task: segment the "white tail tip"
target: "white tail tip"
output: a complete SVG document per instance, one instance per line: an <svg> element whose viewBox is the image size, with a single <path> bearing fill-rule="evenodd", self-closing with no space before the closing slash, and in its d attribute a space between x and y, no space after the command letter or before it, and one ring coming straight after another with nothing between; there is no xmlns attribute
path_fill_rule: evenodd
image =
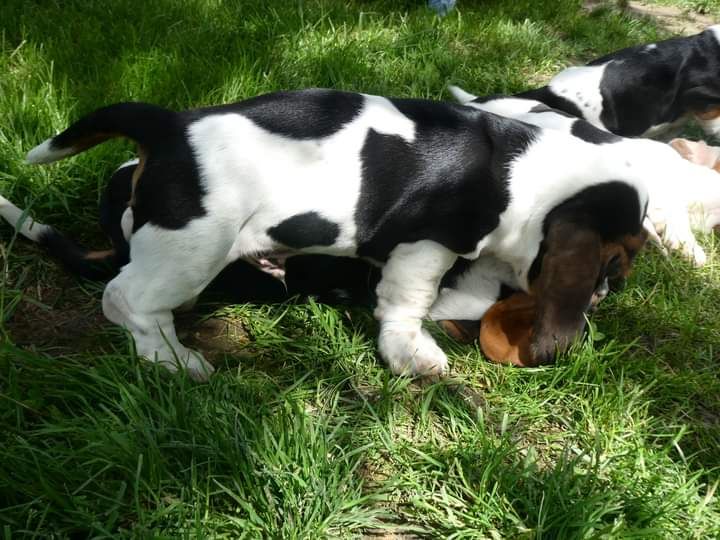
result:
<svg viewBox="0 0 720 540"><path fill-rule="evenodd" d="M455 99L462 104L464 104L474 100L477 96L471 94L459 87L454 85L448 85L448 89Z"/></svg>
<svg viewBox="0 0 720 540"><path fill-rule="evenodd" d="M57 149L52 147L52 138L45 141L28 152L26 158L26 162L30 164L45 164L54 162L75 153L72 148L65 148Z"/></svg>
<svg viewBox="0 0 720 540"><path fill-rule="evenodd" d="M50 230L49 226L36 222L22 210L0 195L0 216L12 226L23 236L34 242L39 242L43 234Z"/></svg>

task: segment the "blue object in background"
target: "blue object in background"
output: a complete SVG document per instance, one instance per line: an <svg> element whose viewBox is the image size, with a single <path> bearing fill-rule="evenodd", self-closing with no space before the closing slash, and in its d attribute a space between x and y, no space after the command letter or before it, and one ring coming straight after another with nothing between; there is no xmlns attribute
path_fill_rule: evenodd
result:
<svg viewBox="0 0 720 540"><path fill-rule="evenodd" d="M453 9L456 3L456 0L428 0L428 6L436 12L440 16L444 16Z"/></svg>

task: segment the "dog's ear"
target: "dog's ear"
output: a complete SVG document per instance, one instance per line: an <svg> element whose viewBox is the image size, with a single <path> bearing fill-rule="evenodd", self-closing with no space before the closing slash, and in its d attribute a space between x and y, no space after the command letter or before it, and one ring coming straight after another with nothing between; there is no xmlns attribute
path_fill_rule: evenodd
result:
<svg viewBox="0 0 720 540"><path fill-rule="evenodd" d="M556 352L565 350L583 330L585 325L585 313L591 303L592 296L597 286L603 264L602 249L603 245L600 235L580 222L564 219L555 219L548 227L544 242L544 252L539 273L530 286L536 301L536 314L532 335L528 365L536 365L550 362L554 359Z"/></svg>
<svg viewBox="0 0 720 540"><path fill-rule="evenodd" d="M712 115L717 116L716 112L720 106L720 88L704 84L700 84L684 92L682 99L686 109L692 111L696 116L705 115Z"/></svg>
<svg viewBox="0 0 720 540"><path fill-rule="evenodd" d="M523 292L517 292L509 297L494 304L483 316L480 328L480 345L485 356L490 360L496 363L511 364L518 366L526 366L532 357L530 349L533 327L536 316L535 298Z"/></svg>

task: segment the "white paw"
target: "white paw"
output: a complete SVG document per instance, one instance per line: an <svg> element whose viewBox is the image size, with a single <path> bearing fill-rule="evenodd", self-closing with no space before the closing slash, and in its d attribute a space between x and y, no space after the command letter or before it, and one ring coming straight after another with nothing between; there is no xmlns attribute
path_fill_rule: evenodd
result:
<svg viewBox="0 0 720 540"><path fill-rule="evenodd" d="M699 245L695 244L692 248L692 253L687 255L691 259L695 266L700 267L705 265L707 261L707 256L704 251Z"/></svg>
<svg viewBox="0 0 720 540"><path fill-rule="evenodd" d="M379 350L381 355L385 360L394 374L401 375L424 375L437 376L442 375L449 369L446 355L438 346L426 330L419 328L409 328L405 325L400 326L389 323L383 323L379 338Z"/></svg>
<svg viewBox="0 0 720 540"><path fill-rule="evenodd" d="M171 372L175 373L180 369L184 369L192 379L198 382L206 382L216 369L206 360L200 352L187 348L180 344L176 344L174 348L165 344L160 350L146 351L138 350L138 353L142 356L157 363Z"/></svg>
<svg viewBox="0 0 720 540"><path fill-rule="evenodd" d="M684 234L679 234L668 227L664 232L663 243L672 251L678 252L696 266L703 266L707 261L707 257L702 247L698 244L696 239L692 233Z"/></svg>

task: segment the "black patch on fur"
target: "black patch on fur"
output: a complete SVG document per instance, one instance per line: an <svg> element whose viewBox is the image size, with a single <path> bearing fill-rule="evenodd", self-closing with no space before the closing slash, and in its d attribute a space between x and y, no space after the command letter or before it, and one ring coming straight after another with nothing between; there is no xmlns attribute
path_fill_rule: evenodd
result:
<svg viewBox="0 0 720 540"><path fill-rule="evenodd" d="M121 226L121 218L127 208L131 195L133 173L136 169L136 165L128 165L115 171L102 194L100 201L100 211L99 222L103 231L110 239L115 251L118 268L129 262L129 245L124 236Z"/></svg>
<svg viewBox="0 0 720 540"><path fill-rule="evenodd" d="M328 136L336 132L360 113L365 99L359 94L317 89L290 92L281 92L260 96L234 104L187 111L176 115L180 120L180 129L166 129L166 137L161 147L153 146L149 154L135 192L134 221L134 232L147 222L169 229L180 229L193 219L201 217L206 213L202 203L205 192L200 181L200 175L192 150L187 141L186 132L190 124L208 115L234 112L244 115L265 129L277 134L298 139L309 139Z"/></svg>
<svg viewBox="0 0 720 540"><path fill-rule="evenodd" d="M399 243L432 240L459 254L471 252L480 240L497 226L500 214L508 207L507 162L528 147L538 129L529 125L459 105L418 100L392 100L393 104L416 124L415 140L410 143L399 136L382 134L370 129L361 152L363 167L361 191L355 216L357 231L358 254L383 262Z"/></svg>
<svg viewBox="0 0 720 540"><path fill-rule="evenodd" d="M444 275L441 280L440 285L441 288L454 288L456 285L460 276L470 269L474 261L460 257L459 257L448 271Z"/></svg>
<svg viewBox="0 0 720 540"><path fill-rule="evenodd" d="M83 278L94 280L106 280L113 276L117 271L118 266L112 253L101 259L87 259L86 256L91 252L74 241L53 228L40 235L38 242L50 256L56 259L70 272Z"/></svg>
<svg viewBox="0 0 720 540"><path fill-rule="evenodd" d="M496 100L497 99L503 99L507 97L506 95L502 94L489 94L491 95L479 96L474 98L470 103L476 103L481 104Z"/></svg>
<svg viewBox="0 0 720 540"><path fill-rule="evenodd" d="M184 130L168 140L164 148L151 153L147 158L135 190L135 203L133 207L134 222L133 223L133 233L148 222L166 229L176 230L185 227L191 220L204 216L206 212L202 204L205 191L200 181L200 173L191 148L184 134Z"/></svg>
<svg viewBox="0 0 720 540"><path fill-rule="evenodd" d="M136 102L124 102L107 106L96 110L81 118L52 139L51 148L58 149L73 147L88 147L94 145L110 136L124 136L149 149L163 145L169 133L175 131L179 126L177 113L151 104Z"/></svg>
<svg viewBox="0 0 720 540"><path fill-rule="evenodd" d="M556 219L562 219L572 221L580 227L586 227L598 233L603 241L612 241L626 234L635 235L642 229L642 220L640 212L640 202L637 191L631 186L621 181L610 181L591 186L584 189L555 207L545 218L543 225L543 235L546 236L551 223ZM544 239L540 245L538 252L528 272L528 283L532 283L539 275L542 268L542 262L547 249Z"/></svg>
<svg viewBox="0 0 720 540"><path fill-rule="evenodd" d="M223 113L232 112L242 114L264 129L273 133L297 139L315 139L332 135L354 119L362 110L365 101L361 94L323 89L307 89L298 91L280 92L263 95L230 105L201 109L195 112L203 116L217 112Z"/></svg>
<svg viewBox="0 0 720 540"><path fill-rule="evenodd" d="M81 146L90 146L114 136L125 136L138 143L143 153L147 155L144 170L135 190L134 231L149 222L167 229L181 229L192 219L206 215L202 203L204 190L200 182L198 170L186 137L187 121L193 116L186 113L178 113L145 103L120 103L99 109L83 117L53 139L52 147Z"/></svg>
<svg viewBox="0 0 720 540"><path fill-rule="evenodd" d="M360 259L319 255L289 257L286 263L286 281L289 294L293 295L298 294L304 297L310 296L323 303L350 305L372 308L376 303L376 296L375 291L381 276L381 270Z"/></svg>
<svg viewBox="0 0 720 540"><path fill-rule="evenodd" d="M529 112L534 113L549 113L547 112L553 113L569 118L578 118L574 115L562 110L552 108L544 104L538 104L533 107Z"/></svg>
<svg viewBox="0 0 720 540"><path fill-rule="evenodd" d="M689 112L703 111L720 105L720 45L710 30L693 36L670 39L656 43L656 47L648 51L645 45L623 49L593 61L588 65L599 65L607 63L600 85L603 109L600 118L604 125L615 134L626 136L640 136L653 126L673 122Z"/></svg>
<svg viewBox="0 0 720 540"><path fill-rule="evenodd" d="M561 111L566 113L572 117L583 118L582 110L573 102L563 97L556 94L547 86L519 93L514 95L514 97L537 100L543 103L549 107L557 111Z"/></svg>
<svg viewBox="0 0 720 540"><path fill-rule="evenodd" d="M336 240L340 231L339 225L324 218L315 212L306 212L291 217L268 229L267 234L277 242L285 246L296 249L301 249L313 246L331 246Z"/></svg>
<svg viewBox="0 0 720 540"><path fill-rule="evenodd" d="M642 228L642 220L640 202L637 190L633 187L621 181L609 181L604 183L590 186L582 190L553 209L546 217L543 231L547 231L550 222L560 215L575 222L580 226L585 226L598 233L603 241L613 241L626 234L633 235L638 234Z"/></svg>
<svg viewBox="0 0 720 540"><path fill-rule="evenodd" d="M508 298L520 290L515 288L507 285L503 283L501 283L499 295L497 299L499 301Z"/></svg>
<svg viewBox="0 0 720 540"><path fill-rule="evenodd" d="M587 142L598 145L620 142L623 138L598 128L584 120L576 120L572 125L571 130L571 134Z"/></svg>

